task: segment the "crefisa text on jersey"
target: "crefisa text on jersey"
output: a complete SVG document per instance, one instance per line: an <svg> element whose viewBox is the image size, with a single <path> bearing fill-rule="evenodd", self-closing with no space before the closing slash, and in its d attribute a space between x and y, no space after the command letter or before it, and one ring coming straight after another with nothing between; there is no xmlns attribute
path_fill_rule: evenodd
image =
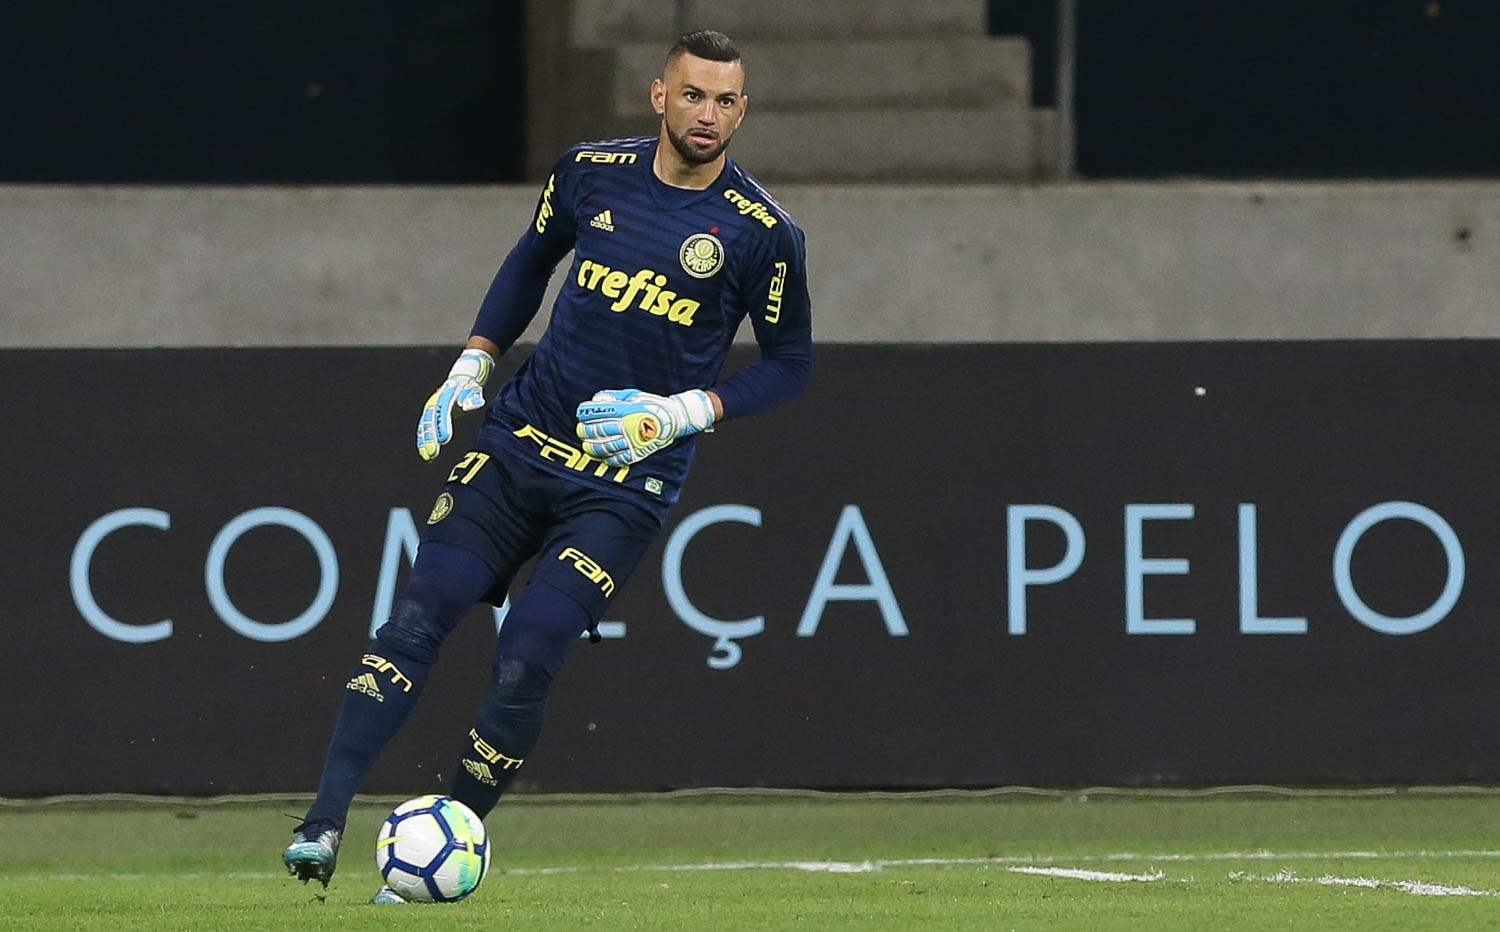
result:
<svg viewBox="0 0 1500 932"><path fill-rule="evenodd" d="M733 204L742 216L749 216L758 221L768 229L774 227L777 223L776 217L769 212L766 205L758 201L753 201L733 188L724 190L724 198Z"/></svg>

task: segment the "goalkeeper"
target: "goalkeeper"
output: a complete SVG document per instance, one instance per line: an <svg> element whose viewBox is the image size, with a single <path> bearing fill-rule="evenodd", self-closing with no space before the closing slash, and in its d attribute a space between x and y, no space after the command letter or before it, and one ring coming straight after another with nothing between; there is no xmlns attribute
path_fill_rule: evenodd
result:
<svg viewBox="0 0 1500 932"><path fill-rule="evenodd" d="M502 602L521 563L536 556L536 570L514 600L498 636L492 686L474 721L453 733L458 762L450 793L483 816L491 810L530 755L539 735L547 693L573 642L590 632L659 532L689 470L698 436L726 419L748 415L798 396L810 380L812 350L803 233L762 187L724 152L746 112L743 66L734 45L722 34L704 30L680 37L649 95L661 122L657 136L586 143L564 152L541 194L532 222L505 260L485 297L466 347L421 413L416 432L417 454L432 461L451 436L453 411L483 408L483 390L500 353L517 339L537 312L552 271L571 250L573 257L543 337L491 400L475 446L453 464L426 526L408 584L351 673L315 799L283 857L293 877L329 881L348 808L364 776L417 702L446 635L473 605ZM761 358L721 382L720 373L735 332L748 317Z"/></svg>

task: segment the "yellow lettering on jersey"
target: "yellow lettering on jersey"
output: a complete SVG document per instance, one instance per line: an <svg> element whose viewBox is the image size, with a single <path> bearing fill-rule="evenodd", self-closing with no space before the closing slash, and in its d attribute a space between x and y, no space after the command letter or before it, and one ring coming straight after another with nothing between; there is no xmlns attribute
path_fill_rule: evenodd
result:
<svg viewBox="0 0 1500 932"><path fill-rule="evenodd" d="M603 461L590 456L582 451L564 442L551 437L529 424L512 433L519 438L532 440L539 446L539 456L544 459L561 462L569 468L578 471L583 471L591 467L595 477L605 478L612 467ZM610 479L615 482L622 482L631 468L627 465L615 468L615 473Z"/></svg>
<svg viewBox="0 0 1500 932"><path fill-rule="evenodd" d="M584 150L577 153L575 157L575 163L585 161L600 164L632 164L636 162L638 157L637 153L596 151Z"/></svg>
<svg viewBox="0 0 1500 932"><path fill-rule="evenodd" d="M586 261L580 266L578 284L591 290L597 290L602 279L612 270L607 267ZM589 279L585 283L584 276L585 272L589 273Z"/></svg>
<svg viewBox="0 0 1500 932"><path fill-rule="evenodd" d="M788 267L787 263L778 261L775 265L775 272L770 283L766 308L765 320L774 324L778 322L781 314L783 290Z"/></svg>
<svg viewBox="0 0 1500 932"><path fill-rule="evenodd" d="M682 297L676 292L665 287L669 284L667 276L652 269L640 269L632 275L585 259L579 266L576 282L579 286L591 291L599 291L607 297L615 299L609 306L613 312L622 312L633 306L685 326L691 326L696 312L701 306L697 300Z"/></svg>
<svg viewBox="0 0 1500 932"><path fill-rule="evenodd" d="M766 205L758 201L753 201L733 189L726 189L723 196L734 205L742 216L748 216L760 222L767 228L775 227L778 219L768 211Z"/></svg>
<svg viewBox="0 0 1500 932"><path fill-rule="evenodd" d="M605 276L600 286L600 290L608 297L619 298L621 293L621 288L630 280L630 276L626 273L618 271L609 271Z"/></svg>
<svg viewBox="0 0 1500 932"><path fill-rule="evenodd" d="M555 213L550 200L555 188L555 175L549 177L548 182L544 190L538 210L535 226L538 233L545 233L548 219Z"/></svg>

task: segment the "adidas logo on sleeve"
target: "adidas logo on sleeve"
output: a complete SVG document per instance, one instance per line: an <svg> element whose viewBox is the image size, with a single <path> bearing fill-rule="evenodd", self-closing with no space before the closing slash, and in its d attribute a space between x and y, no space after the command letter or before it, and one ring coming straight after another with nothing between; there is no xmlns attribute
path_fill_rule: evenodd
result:
<svg viewBox="0 0 1500 932"><path fill-rule="evenodd" d="M614 232L614 226L612 220L611 210L606 209L598 214L591 220L590 225L608 232Z"/></svg>

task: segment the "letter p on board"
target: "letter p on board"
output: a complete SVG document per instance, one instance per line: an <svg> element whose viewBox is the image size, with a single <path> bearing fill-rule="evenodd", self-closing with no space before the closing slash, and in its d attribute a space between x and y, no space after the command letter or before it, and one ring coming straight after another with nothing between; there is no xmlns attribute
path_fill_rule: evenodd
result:
<svg viewBox="0 0 1500 932"><path fill-rule="evenodd" d="M1086 548L1084 532L1078 520L1064 509L1051 505L1032 504L1007 506L1007 585L1008 633L1014 635L1025 634L1027 629L1026 610L1026 590L1028 586L1053 584L1071 576L1081 564ZM1065 551L1059 562L1048 568L1028 568L1026 556L1026 525L1027 521L1046 521L1061 529L1066 539Z"/></svg>

